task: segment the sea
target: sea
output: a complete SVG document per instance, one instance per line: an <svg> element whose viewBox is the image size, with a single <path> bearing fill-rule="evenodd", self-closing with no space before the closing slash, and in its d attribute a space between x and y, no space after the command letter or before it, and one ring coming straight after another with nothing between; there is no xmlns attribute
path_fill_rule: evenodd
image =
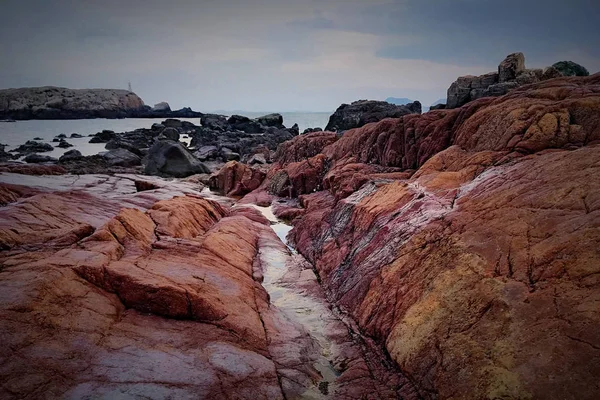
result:
<svg viewBox="0 0 600 400"><path fill-rule="evenodd" d="M0 122L0 144L6 145L5 151L11 150L28 141L38 137L43 140L40 141L57 145L51 141L59 134L65 134L67 142L72 143L74 147L63 149L55 147L52 152L45 152L41 154L57 158L69 150L77 149L84 155L93 155L105 151L105 143L89 143L89 136L103 130L111 130L117 132L123 132L132 131L138 128L150 128L152 124L161 122L165 119L142 119L128 118L126 119L90 119L68 120L34 120L10 122ZM295 112L282 112L285 127L290 127L297 123L301 133L305 128L326 127L331 112L313 112L309 113ZM269 113L237 112L235 114L255 118ZM201 121L197 118L187 119L180 119L199 125ZM72 133L81 134L83 138L69 138Z"/></svg>

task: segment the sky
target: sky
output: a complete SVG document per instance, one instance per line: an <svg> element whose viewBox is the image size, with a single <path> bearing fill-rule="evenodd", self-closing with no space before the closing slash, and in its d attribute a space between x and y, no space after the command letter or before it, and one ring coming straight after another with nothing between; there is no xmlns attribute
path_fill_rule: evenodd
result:
<svg viewBox="0 0 600 400"><path fill-rule="evenodd" d="M74 88L127 88L130 81L133 89L149 106L165 100L175 109L187 106L199 111L226 110L264 111L331 111L341 104L360 99L411 98L428 105L445 96L448 86L459 76L492 72L507 54L519 51L525 53L527 68L544 67L564 59L580 63L592 73L600 71L600 1L594 0L271 0L0 0L0 88L39 86L60 86Z"/></svg>

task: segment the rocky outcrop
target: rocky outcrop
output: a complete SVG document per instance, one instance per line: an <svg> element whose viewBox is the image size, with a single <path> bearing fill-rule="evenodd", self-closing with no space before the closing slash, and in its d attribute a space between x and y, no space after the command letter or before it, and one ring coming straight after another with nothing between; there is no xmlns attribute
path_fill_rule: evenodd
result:
<svg viewBox="0 0 600 400"><path fill-rule="evenodd" d="M316 155L323 152L323 149L327 146L337 141L338 137L334 132L324 132L319 131L300 135L279 145L273 159L282 164L286 164L294 162L298 162Z"/></svg>
<svg viewBox="0 0 600 400"><path fill-rule="evenodd" d="M552 79L514 90L505 96L481 98L459 108L386 120L349 131L309 160L275 163L261 188L246 197L255 200L270 190L273 195L298 197L297 203L278 208L278 214L293 217L292 243L315 267L331 301L351 317L365 333L386 348L395 363L412 378L423 398L595 398L600 392L594 375L598 374L600 313L593 304L600 292L597 248L600 228L599 170L600 160L600 76Z"/></svg>
<svg viewBox="0 0 600 400"><path fill-rule="evenodd" d="M149 151L147 156L144 160L144 169L146 174L163 176L180 177L185 177L196 174L206 173L210 173L209 169L197 159L180 143L165 140L163 141L156 141Z"/></svg>
<svg viewBox="0 0 600 400"><path fill-rule="evenodd" d="M209 181L209 185L212 190L218 191L229 196L242 196L258 188L262 183L266 175L264 172L236 161L230 161L223 166L220 171L212 175Z"/></svg>
<svg viewBox="0 0 600 400"><path fill-rule="evenodd" d="M21 120L36 119L77 119L100 118L197 118L203 115L188 108L172 111L167 103L159 103L154 108L144 105L143 101L134 93L126 90L112 89L72 89L47 86L49 87L37 87L0 90L0 118Z"/></svg>
<svg viewBox="0 0 600 400"><path fill-rule="evenodd" d="M460 77L448 88L446 108L450 109L459 107L469 102L483 97L496 96L501 96L521 86L563 76L588 76L587 70L579 65L570 61L560 62L545 69L525 69L525 59L523 53L514 53L507 56L498 66L498 72L493 72L480 76L468 76Z"/></svg>
<svg viewBox="0 0 600 400"><path fill-rule="evenodd" d="M325 129L327 131L344 131L350 129L359 127L372 122L377 122L386 118L397 118L407 114L415 113L421 114L421 104L417 101L409 104L398 106L384 101L360 100L349 104L343 104L331 115L328 123Z"/></svg>

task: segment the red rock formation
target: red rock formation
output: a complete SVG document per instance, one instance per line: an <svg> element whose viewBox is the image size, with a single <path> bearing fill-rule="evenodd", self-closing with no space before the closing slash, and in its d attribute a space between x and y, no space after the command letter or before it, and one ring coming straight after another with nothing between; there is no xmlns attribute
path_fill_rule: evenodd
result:
<svg viewBox="0 0 600 400"><path fill-rule="evenodd" d="M296 248L314 264L331 299L350 314L368 335L385 345L392 359L413 379L424 398L596 398L600 393L597 377L600 373L600 310L595 304L600 293L600 258L597 251L600 245L600 74L587 78L561 78L518 89L501 98L477 100L459 109L389 120L350 131L324 152L334 166L325 178L332 193L351 191L363 179L357 162L418 169L411 178L388 183L374 180L344 199L324 191L300 198L306 213L295 221L291 236ZM363 167L368 173L380 167Z"/></svg>
<svg viewBox="0 0 600 400"><path fill-rule="evenodd" d="M211 189L220 191L228 196L242 196L258 188L263 181L266 175L263 171L235 161L230 161L223 166L219 171L211 176L209 181L209 185Z"/></svg>
<svg viewBox="0 0 600 400"><path fill-rule="evenodd" d="M322 152L325 147L335 142L338 138L336 134L332 132L326 132L321 131L317 132L313 132L296 136L294 139L285 142L279 145L274 157L275 161L281 164L286 164L294 162L298 162L317 155Z"/></svg>
<svg viewBox="0 0 600 400"><path fill-rule="evenodd" d="M0 165L0 172L5 172L22 174L27 175L59 175L66 174L67 170L61 166L55 165L38 165L26 164L9 163Z"/></svg>

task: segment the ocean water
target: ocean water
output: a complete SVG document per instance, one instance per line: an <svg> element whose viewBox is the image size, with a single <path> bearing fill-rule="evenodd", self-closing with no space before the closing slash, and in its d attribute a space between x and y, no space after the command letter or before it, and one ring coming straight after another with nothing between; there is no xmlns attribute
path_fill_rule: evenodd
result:
<svg viewBox="0 0 600 400"><path fill-rule="evenodd" d="M13 149L29 140L39 137L45 142L54 146L58 143L52 143L52 139L61 133L67 136L66 140L75 146L67 149L56 148L51 152L46 152L42 154L58 158L67 151L71 149L77 149L84 155L93 155L106 150L103 143L95 144L89 143L89 135L106 129L118 132L132 131L138 128L150 128L153 123L160 123L165 119L84 119L80 120L35 120L11 122L0 122L0 144L7 145L6 151ZM324 128L328 121L330 113L281 113L284 118L284 125L290 127L296 122L299 126L300 132L307 128L319 127ZM266 113L245 113L238 113L253 118L264 115ZM197 117L192 119L180 119L199 125L200 121ZM73 132L85 136L82 138L68 138Z"/></svg>

